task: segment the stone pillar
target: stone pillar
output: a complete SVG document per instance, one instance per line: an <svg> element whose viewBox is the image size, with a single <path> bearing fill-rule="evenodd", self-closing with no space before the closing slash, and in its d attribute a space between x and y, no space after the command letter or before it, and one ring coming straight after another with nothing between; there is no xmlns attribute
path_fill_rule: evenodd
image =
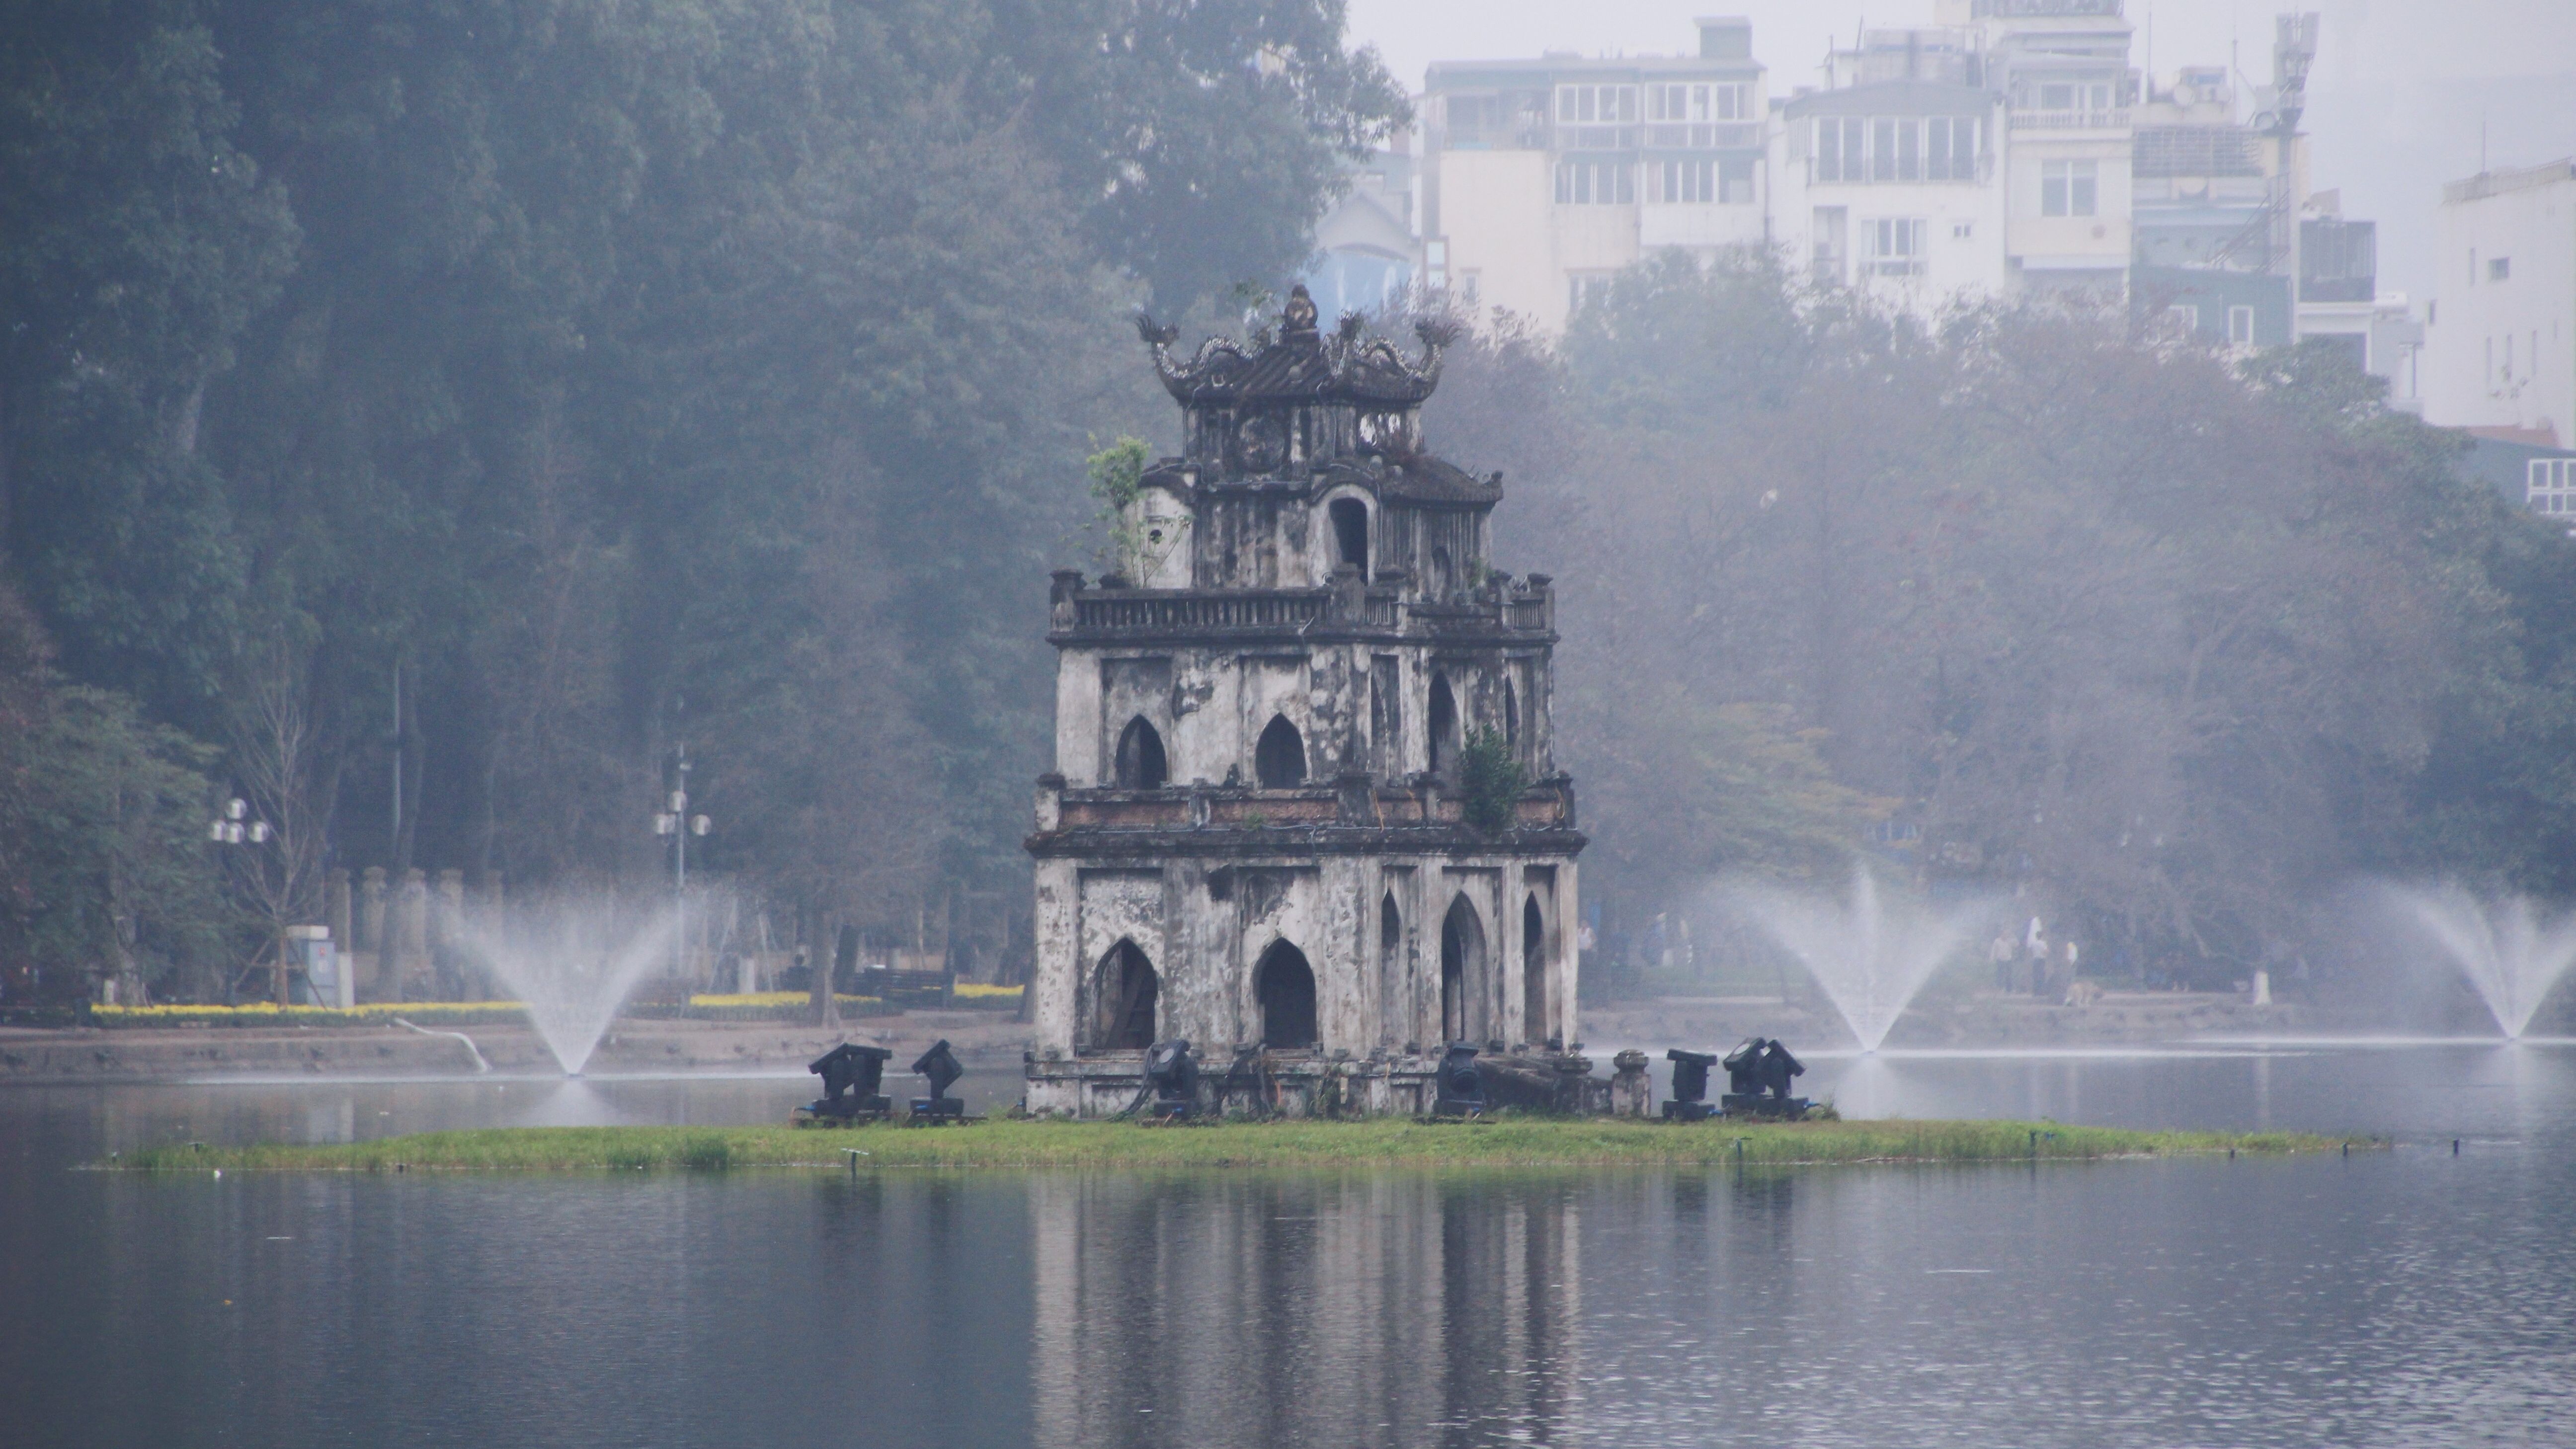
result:
<svg viewBox="0 0 2576 1449"><path fill-rule="evenodd" d="M382 866L369 866L363 872L359 903L360 913L359 926L365 953L365 965L371 999L398 1001L400 996L391 977L392 959L387 940L387 872Z"/></svg>
<svg viewBox="0 0 2576 1449"><path fill-rule="evenodd" d="M392 963L390 1001L406 1000L410 976L425 964L427 957L427 929L428 891L425 874L420 868L411 868L403 873L393 912L395 918L387 951Z"/></svg>
<svg viewBox="0 0 2576 1449"><path fill-rule="evenodd" d="M354 965L354 938L352 932L352 893L349 871L335 870L328 873L326 880L326 921L337 953L342 959L342 971L346 975Z"/></svg>
<svg viewBox="0 0 2576 1449"><path fill-rule="evenodd" d="M1644 1118L1650 1115L1651 1086L1647 1073L1647 1057L1643 1051L1628 1049L1613 1056L1614 1074L1610 1085L1611 1111L1614 1116Z"/></svg>

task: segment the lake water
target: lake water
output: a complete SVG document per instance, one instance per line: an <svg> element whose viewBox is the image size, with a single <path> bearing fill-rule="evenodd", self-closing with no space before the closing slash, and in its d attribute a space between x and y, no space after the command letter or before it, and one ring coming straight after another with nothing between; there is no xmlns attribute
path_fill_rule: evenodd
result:
<svg viewBox="0 0 2576 1449"><path fill-rule="evenodd" d="M1858 1115L2022 1115L2121 1125L2277 1126L2397 1136L2399 1150L2305 1159L1720 1172L980 1173L146 1178L70 1170L83 1159L153 1141L327 1140L477 1123L773 1121L812 1090L811 1078L246 1084L0 1089L0 1445L1199 1446L1260 1445L2399 1445L2576 1443L2576 1045L2278 1043L2140 1052L1814 1059L1803 1087Z"/></svg>

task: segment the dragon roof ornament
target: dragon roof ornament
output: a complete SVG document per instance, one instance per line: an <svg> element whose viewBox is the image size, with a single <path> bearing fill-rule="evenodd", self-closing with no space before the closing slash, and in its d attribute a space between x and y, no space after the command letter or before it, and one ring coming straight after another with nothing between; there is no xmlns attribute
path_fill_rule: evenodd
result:
<svg viewBox="0 0 2576 1449"><path fill-rule="evenodd" d="M1294 286L1289 294L1275 338L1267 327L1255 331L1248 344L1221 336L1208 338L1184 364L1171 352L1179 330L1139 313L1136 325L1167 391L1185 407L1229 407L1249 402L1340 403L1362 407L1414 407L1426 400L1437 385L1444 350L1457 338L1457 324L1445 318L1422 318L1414 328L1424 350L1410 361L1385 338L1363 338L1363 318L1357 312L1345 314L1330 337L1319 331L1315 306L1305 286Z"/></svg>

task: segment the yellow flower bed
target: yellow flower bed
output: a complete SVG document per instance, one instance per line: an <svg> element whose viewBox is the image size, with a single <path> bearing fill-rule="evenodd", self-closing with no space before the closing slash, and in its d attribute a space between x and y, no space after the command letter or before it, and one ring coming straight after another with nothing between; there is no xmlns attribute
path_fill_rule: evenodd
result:
<svg viewBox="0 0 2576 1449"><path fill-rule="evenodd" d="M168 1022L194 1020L237 1022L262 1018L284 1019L336 1017L360 1017L384 1019L414 1013L446 1012L515 1013L523 1009L518 1001L368 1003L346 1008L297 1004L282 1007L272 1001L234 1005L178 1003L142 1006L98 1005L91 1008L92 1017L107 1022Z"/></svg>
<svg viewBox="0 0 2576 1449"><path fill-rule="evenodd" d="M1025 987L1018 985L1001 985L959 982L955 988L955 995L962 999L988 999L1019 998L1023 993Z"/></svg>
<svg viewBox="0 0 2576 1449"><path fill-rule="evenodd" d="M810 993L779 991L755 993L709 993L693 994L689 999L690 1008L770 1008L799 1007L809 1004ZM876 1004L881 998L838 994L836 1000L842 1003Z"/></svg>

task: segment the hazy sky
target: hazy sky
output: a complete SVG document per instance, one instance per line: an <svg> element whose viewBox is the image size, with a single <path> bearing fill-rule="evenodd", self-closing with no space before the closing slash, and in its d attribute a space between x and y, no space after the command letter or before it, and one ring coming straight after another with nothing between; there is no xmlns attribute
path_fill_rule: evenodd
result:
<svg viewBox="0 0 2576 1449"><path fill-rule="evenodd" d="M2576 0L2297 0L2325 17L2305 127L2312 136L2312 184L2341 191L2345 214L2381 222L2380 287L2418 300L2436 289L2432 220L2442 183L2479 170L2482 120L2490 165L2501 170L2576 154ZM1675 54L1696 50L1696 14L1745 14L1753 20L1755 56L1770 68L1773 94L1813 82L1830 37L1849 37L1864 19L1877 26L1929 25L1934 0L1543 0L1349 0L1353 39L1376 45L1398 77L1415 90L1433 60L1534 56L1550 48L1590 54ZM2138 34L2132 60L2168 80L2180 66L2235 59L2248 81L2267 81L2273 15L2292 6L2233 0L2128 0L2127 15Z"/></svg>

